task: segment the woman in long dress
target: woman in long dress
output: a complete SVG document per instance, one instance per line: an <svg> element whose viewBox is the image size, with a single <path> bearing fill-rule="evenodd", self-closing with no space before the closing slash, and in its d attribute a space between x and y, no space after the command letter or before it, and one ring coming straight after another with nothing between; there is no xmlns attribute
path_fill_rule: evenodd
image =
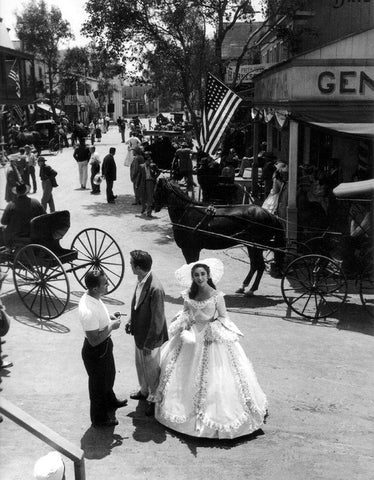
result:
<svg viewBox="0 0 374 480"><path fill-rule="evenodd" d="M165 345L161 354L161 369L159 385L155 397L156 404L155 417L162 424L176 431L196 437L230 439L250 434L260 428L267 416L267 399L258 382L254 370L239 342L242 333L228 317L223 293L217 290L213 282L217 282L223 273L223 264L217 259L208 259L193 264L185 265L176 272L177 279L185 286L192 283L189 289L183 292L184 307L171 324L169 331L170 339Z"/></svg>
<svg viewBox="0 0 374 480"><path fill-rule="evenodd" d="M287 193L286 184L288 177L288 168L286 164L278 161L275 165L275 171L273 175L273 185L271 190L269 194L262 204L262 208L272 213L276 214L282 218L287 218L279 214L279 210L281 209L283 215L285 215L284 208L284 198ZM281 204L283 206L280 208Z"/></svg>

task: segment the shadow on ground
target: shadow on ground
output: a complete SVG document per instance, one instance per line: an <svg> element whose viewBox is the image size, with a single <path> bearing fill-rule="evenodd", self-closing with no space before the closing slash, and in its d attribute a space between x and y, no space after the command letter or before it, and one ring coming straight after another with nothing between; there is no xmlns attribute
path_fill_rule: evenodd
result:
<svg viewBox="0 0 374 480"><path fill-rule="evenodd" d="M151 442L158 444L160 444L166 441L166 435L165 428L154 419L154 417L146 417L145 412L146 402L140 400L135 410L126 416L131 417L134 428L133 432L133 436L134 440L142 443Z"/></svg>
<svg viewBox="0 0 374 480"><path fill-rule="evenodd" d="M237 295L225 295L225 299L226 307L231 309L238 308L258 308L273 307L280 304L283 304L284 302L283 298L279 296L259 296L255 295L251 296L240 295L236 294Z"/></svg>
<svg viewBox="0 0 374 480"><path fill-rule="evenodd" d="M153 242L160 245L174 243L174 239L173 235L172 228L169 224L164 224L148 223L141 226L138 230L143 233L147 232L153 232L157 233L161 236Z"/></svg>
<svg viewBox="0 0 374 480"><path fill-rule="evenodd" d="M109 215L115 217L121 217L127 214L139 214L141 209L140 205L131 205L135 198L131 195L119 195L115 201L116 203L112 204L108 204L106 200L105 187L100 196L93 195L94 198L100 200L87 205L82 206L90 215L95 216Z"/></svg>
<svg viewBox="0 0 374 480"><path fill-rule="evenodd" d="M87 459L101 459L111 454L112 449L121 446L123 443L128 437L122 437L121 435L114 433L114 427L97 428L90 426L81 439L81 448L84 452L84 457Z"/></svg>
<svg viewBox="0 0 374 480"><path fill-rule="evenodd" d="M343 305L339 303L337 306L341 308L330 317L326 318L320 318L315 322L311 319L298 316L289 309L286 316L280 318L285 321L302 324L313 327L327 327L360 333L367 335L374 336L374 321L361 305L351 303L344 303Z"/></svg>
<svg viewBox="0 0 374 480"><path fill-rule="evenodd" d="M65 334L70 332L70 329L66 326L59 323L54 320L50 320L40 319L29 312L19 300L18 295L16 291L12 291L3 295L2 296L2 300L9 316L14 320L27 326L48 332L55 333ZM64 313L74 309L77 307L77 303L69 301L69 302Z"/></svg>

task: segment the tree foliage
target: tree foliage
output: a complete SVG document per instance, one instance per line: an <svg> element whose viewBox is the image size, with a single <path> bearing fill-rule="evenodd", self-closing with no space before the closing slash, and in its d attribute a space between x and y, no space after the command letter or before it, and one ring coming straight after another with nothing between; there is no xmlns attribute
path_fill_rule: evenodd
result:
<svg viewBox="0 0 374 480"><path fill-rule="evenodd" d="M60 9L55 6L48 8L44 0L35 1L31 0L24 6L24 11L16 15L16 32L19 39L23 42L25 50L34 54L44 61L47 67L48 83L47 87L53 112L55 115L55 104L56 98L55 89L57 78L59 59L58 50L61 41L74 38L70 28L70 23L63 19Z"/></svg>

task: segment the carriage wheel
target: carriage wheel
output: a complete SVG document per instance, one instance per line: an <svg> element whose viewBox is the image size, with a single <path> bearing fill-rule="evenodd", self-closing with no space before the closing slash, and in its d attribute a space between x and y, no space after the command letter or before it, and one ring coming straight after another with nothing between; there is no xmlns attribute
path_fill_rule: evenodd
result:
<svg viewBox="0 0 374 480"><path fill-rule="evenodd" d="M21 300L28 310L38 317L47 320L59 317L65 310L69 302L70 294L70 289L67 275L58 257L50 250L40 245L30 244L20 249L16 254L13 265L13 279L18 294Z"/></svg>
<svg viewBox="0 0 374 480"><path fill-rule="evenodd" d="M374 318L374 274L373 265L368 265L364 270L360 276L360 298L363 305L368 313Z"/></svg>
<svg viewBox="0 0 374 480"><path fill-rule="evenodd" d="M93 228L89 228L82 231L75 237L70 248L78 252L78 256L74 263L79 268L72 270L80 285L85 288L84 279L85 274L91 270L101 270L107 275L109 283L108 294L114 291L120 284L123 278L125 269L124 264L124 259L121 251L115 240L108 234L102 230Z"/></svg>
<svg viewBox="0 0 374 480"><path fill-rule="evenodd" d="M338 262L327 257L319 255L307 255L295 259L287 267L281 282L281 288L283 297L288 306L296 313L306 318L312 319L316 322L320 318L327 318L337 311L346 298L347 294L347 284L345 276Z"/></svg>
<svg viewBox="0 0 374 480"><path fill-rule="evenodd" d="M49 150L51 154L56 155L59 151L59 144L56 140L52 139L49 143Z"/></svg>

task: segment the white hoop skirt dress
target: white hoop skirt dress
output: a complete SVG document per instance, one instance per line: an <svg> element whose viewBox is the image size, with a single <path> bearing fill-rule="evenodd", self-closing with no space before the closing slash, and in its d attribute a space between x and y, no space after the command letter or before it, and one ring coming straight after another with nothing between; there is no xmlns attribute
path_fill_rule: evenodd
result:
<svg viewBox="0 0 374 480"><path fill-rule="evenodd" d="M169 333L171 338L162 348L160 382L154 399L156 403L155 418L162 424L176 431L196 437L230 439L250 434L260 428L267 413L267 399L258 382L252 366L238 340L242 334L227 315L223 293L217 291L207 300L201 302L189 299L187 291L182 293L184 300L184 308L170 325Z"/></svg>

